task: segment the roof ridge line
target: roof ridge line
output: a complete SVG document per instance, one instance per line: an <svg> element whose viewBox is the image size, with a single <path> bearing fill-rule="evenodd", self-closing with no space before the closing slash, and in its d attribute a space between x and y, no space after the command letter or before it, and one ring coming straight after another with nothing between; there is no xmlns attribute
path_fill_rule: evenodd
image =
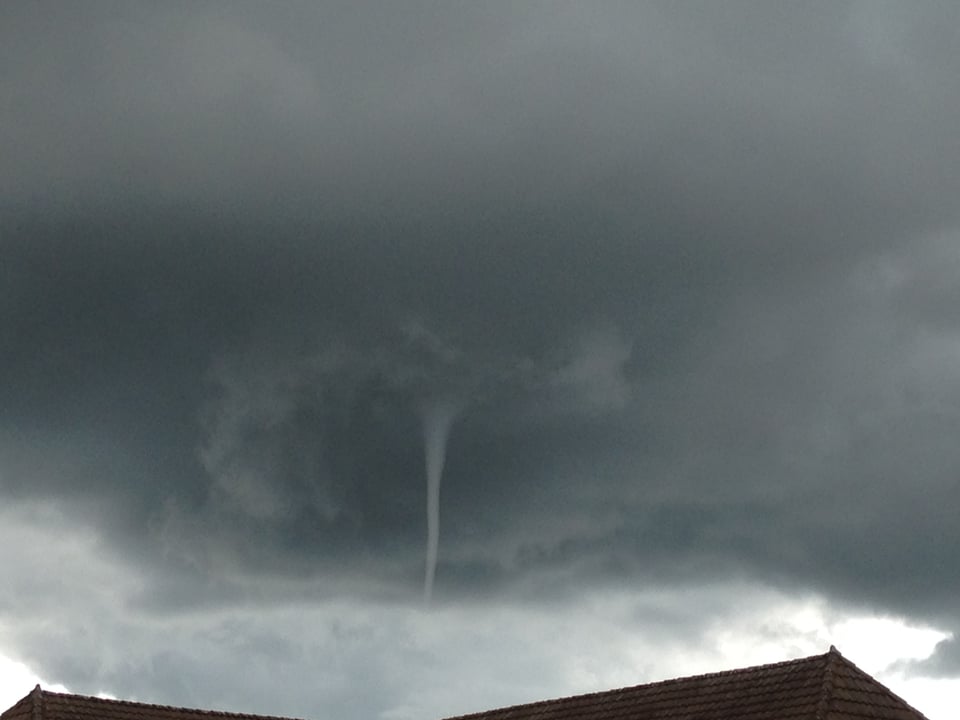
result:
<svg viewBox="0 0 960 720"><path fill-rule="evenodd" d="M842 658L841 654L837 648L831 644L829 650L825 656L825 664L823 674L823 682L820 695L815 714L815 720L827 720L828 715L833 698L833 670L838 658Z"/></svg>
<svg viewBox="0 0 960 720"><path fill-rule="evenodd" d="M32 705L31 710L31 720L42 720L43 716L43 691L39 683L37 683L31 693L30 692Z"/></svg>

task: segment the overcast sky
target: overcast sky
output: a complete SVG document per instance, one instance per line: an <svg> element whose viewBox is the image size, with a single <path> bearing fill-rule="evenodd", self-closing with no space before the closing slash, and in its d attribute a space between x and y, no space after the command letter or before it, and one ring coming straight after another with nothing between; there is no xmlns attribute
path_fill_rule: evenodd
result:
<svg viewBox="0 0 960 720"><path fill-rule="evenodd" d="M936 693L960 693L960 382L960 7L952 2L341 3L183 2L7 2L0 9L0 653L49 685L152 702L333 720L427 720L506 704L825 652L831 642L936 720L948 717ZM425 443L440 481L435 567L431 561ZM4 689L10 702L30 691L26 684Z"/></svg>

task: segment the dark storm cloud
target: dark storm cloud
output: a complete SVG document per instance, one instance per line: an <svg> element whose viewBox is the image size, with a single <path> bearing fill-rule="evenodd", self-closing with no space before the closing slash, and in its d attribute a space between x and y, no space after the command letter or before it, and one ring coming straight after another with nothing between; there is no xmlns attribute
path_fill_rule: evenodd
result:
<svg viewBox="0 0 960 720"><path fill-rule="evenodd" d="M799 6L744 3L623 6L428 4L377 7L240 4L47 6L8 2L0 12L0 244L0 492L13 503L53 497L96 525L123 561L145 569L125 613L154 617L195 608L305 596L415 600L422 580L425 527L421 404L442 394L463 404L450 436L443 486L438 599L576 597L584 586L749 577L957 627L957 437L960 402L955 118L960 90L953 7L830 3ZM180 661L155 657L157 682ZM62 677L89 685L79 669L57 666Z"/></svg>
<svg viewBox="0 0 960 720"><path fill-rule="evenodd" d="M922 675L936 677L955 677L960 670L960 654L957 649L958 641L953 638L941 641L937 644L934 654L925 660L906 664L907 668L913 672Z"/></svg>

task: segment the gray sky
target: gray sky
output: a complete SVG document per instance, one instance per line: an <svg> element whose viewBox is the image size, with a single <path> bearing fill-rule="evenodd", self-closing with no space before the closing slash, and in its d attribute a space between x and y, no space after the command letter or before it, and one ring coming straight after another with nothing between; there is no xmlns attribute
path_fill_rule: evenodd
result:
<svg viewBox="0 0 960 720"><path fill-rule="evenodd" d="M0 13L0 416L0 653L75 691L186 705L324 718L407 720L822 651L853 617L939 631L937 651L895 655L879 668L905 681L960 680L960 571L960 442L960 174L960 12L952 2L672 3L3 3ZM423 409L440 401L455 406L440 494L440 539L432 601L423 603L427 528ZM934 717L933 700L906 698Z"/></svg>

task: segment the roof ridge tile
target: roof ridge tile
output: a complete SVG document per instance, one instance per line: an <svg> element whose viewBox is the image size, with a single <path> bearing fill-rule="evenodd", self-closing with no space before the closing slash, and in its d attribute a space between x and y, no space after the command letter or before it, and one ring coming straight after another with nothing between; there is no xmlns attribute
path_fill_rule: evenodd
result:
<svg viewBox="0 0 960 720"><path fill-rule="evenodd" d="M820 696L815 714L815 720L827 720L833 698L833 671L836 658L841 656L835 645L831 645L828 652L825 656L825 661L823 669L823 677Z"/></svg>
<svg viewBox="0 0 960 720"><path fill-rule="evenodd" d="M38 682L31 693L31 701L32 705L31 710L31 720L43 720L43 690Z"/></svg>

